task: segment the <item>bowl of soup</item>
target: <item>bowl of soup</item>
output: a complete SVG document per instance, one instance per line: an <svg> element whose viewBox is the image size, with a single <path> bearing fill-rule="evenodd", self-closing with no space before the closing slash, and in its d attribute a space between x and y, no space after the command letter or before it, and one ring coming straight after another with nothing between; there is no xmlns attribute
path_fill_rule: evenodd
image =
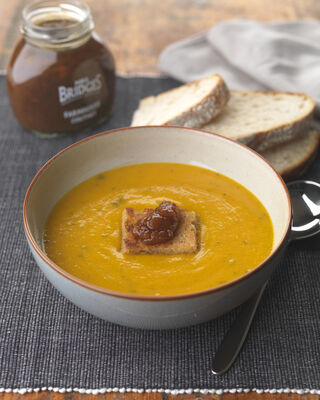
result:
<svg viewBox="0 0 320 400"><path fill-rule="evenodd" d="M115 323L138 328L165 329L182 327L210 320L243 303L268 279L281 258L288 242L291 223L291 206L288 192L281 178L271 166L255 152L242 145L221 136L199 130L177 127L151 127L126 128L105 132L85 139L63 150L47 162L36 175L30 185L25 198L23 214L26 237L34 259L49 281L69 300L84 310L98 317ZM147 251L134 253L125 251L123 215L127 209L142 215L145 210L154 210L164 202L170 202L182 212L192 215L192 235L188 233L188 221L177 226L177 240L145 247Z"/></svg>

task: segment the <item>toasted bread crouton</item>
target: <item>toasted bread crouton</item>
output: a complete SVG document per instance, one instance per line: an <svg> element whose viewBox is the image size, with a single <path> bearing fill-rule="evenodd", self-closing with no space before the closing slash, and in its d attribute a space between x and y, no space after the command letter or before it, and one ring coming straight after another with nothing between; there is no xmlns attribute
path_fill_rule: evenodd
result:
<svg viewBox="0 0 320 400"><path fill-rule="evenodd" d="M198 226L196 212L180 209L181 220L177 231L173 239L161 244L149 245L142 242L135 238L132 232L133 227L136 222L149 214L154 210L147 209L140 211L136 211L132 208L125 208L122 215L122 231L121 252L131 254L172 254L193 253L198 250Z"/></svg>

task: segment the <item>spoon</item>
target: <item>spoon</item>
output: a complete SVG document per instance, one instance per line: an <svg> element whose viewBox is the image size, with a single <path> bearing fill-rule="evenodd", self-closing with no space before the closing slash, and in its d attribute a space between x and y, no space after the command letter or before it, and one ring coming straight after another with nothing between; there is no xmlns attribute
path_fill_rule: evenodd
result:
<svg viewBox="0 0 320 400"><path fill-rule="evenodd" d="M287 185L291 198L293 218L292 223L290 240L295 240L302 239L313 236L320 232L320 184L312 181L302 180L289 182ZM239 353L245 340L258 306L268 282L265 282L255 295L247 301L221 343L220 344L213 360L211 370L214 375L221 375L228 371L233 364Z"/></svg>

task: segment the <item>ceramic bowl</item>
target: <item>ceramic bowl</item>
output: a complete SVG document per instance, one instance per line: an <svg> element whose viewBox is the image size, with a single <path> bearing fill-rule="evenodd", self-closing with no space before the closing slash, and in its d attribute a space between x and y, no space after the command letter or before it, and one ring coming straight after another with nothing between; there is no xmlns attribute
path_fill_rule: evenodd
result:
<svg viewBox="0 0 320 400"><path fill-rule="evenodd" d="M177 328L199 323L212 319L228 311L244 302L268 279L281 258L288 242L291 223L291 207L289 194L281 178L271 166L258 154L244 146L226 138L199 130L177 127L133 127L105 132L85 139L63 150L47 162L36 175L30 185L25 198L23 215L26 237L35 261L48 279L64 296L79 307L96 316L109 321L127 326L143 328ZM216 171L230 177L246 187L262 202L270 214L274 228L274 244L272 252L265 261L248 273L229 283L204 291L183 295L161 296L157 297L125 294L95 286L79 279L66 272L47 257L43 244L43 234L45 222L52 208L61 197L77 184L100 172L120 166L147 162L174 162L197 165Z"/></svg>

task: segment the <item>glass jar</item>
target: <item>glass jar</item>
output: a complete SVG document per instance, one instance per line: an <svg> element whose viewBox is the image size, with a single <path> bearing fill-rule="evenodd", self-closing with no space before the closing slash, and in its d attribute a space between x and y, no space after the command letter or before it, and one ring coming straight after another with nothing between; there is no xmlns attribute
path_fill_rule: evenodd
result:
<svg viewBox="0 0 320 400"><path fill-rule="evenodd" d="M11 58L7 73L7 90L13 110L18 120L23 127L42 136L51 137L62 134L70 133L99 123L106 119L110 114L114 97L115 85L115 65L112 55L93 31L93 23L89 8L84 4L76 0L46 0L37 2L26 7L23 11L22 38L18 43Z"/></svg>

